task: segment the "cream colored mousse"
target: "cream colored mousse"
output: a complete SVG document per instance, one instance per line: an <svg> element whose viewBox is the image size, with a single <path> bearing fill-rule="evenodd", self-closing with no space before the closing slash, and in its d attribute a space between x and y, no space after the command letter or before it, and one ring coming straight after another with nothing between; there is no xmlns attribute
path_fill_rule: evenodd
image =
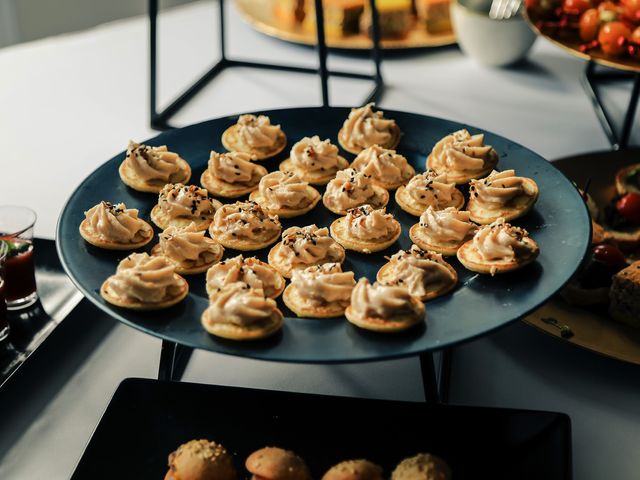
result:
<svg viewBox="0 0 640 480"><path fill-rule="evenodd" d="M254 340L264 338L274 334L283 326L283 314L277 307L275 300L264 295L264 290L251 288L248 284L241 282L235 282L226 285L212 294L209 300L209 307L202 313L201 322L206 331L213 335L232 340Z"/></svg>
<svg viewBox="0 0 640 480"><path fill-rule="evenodd" d="M325 185L334 177L337 171L347 168L349 163L346 159L339 155L339 151L338 147L332 144L329 139L321 140L318 135L311 137L305 137L292 146L289 158L280 163L279 168L282 171L289 171L295 173L298 177L307 182L314 185Z"/></svg>
<svg viewBox="0 0 640 480"><path fill-rule="evenodd" d="M198 231L193 222L186 227L169 227L159 234L159 242L152 250L152 255L164 255L175 264L177 274L195 274L204 272L212 265L221 259L225 249L215 241L205 235L206 231Z"/></svg>
<svg viewBox="0 0 640 480"><path fill-rule="evenodd" d="M100 292L102 297L109 303L121 307L138 310L155 310L169 307L184 299L188 293L188 283L182 277L175 273L175 265L164 256L150 256L146 253L132 253L118 264L115 275L109 277L102 285Z"/></svg>
<svg viewBox="0 0 640 480"><path fill-rule="evenodd" d="M425 313L425 307L418 297L411 295L406 287L395 285L384 285L376 282L372 286L366 278L361 278L352 291L351 302L345 312L347 320L357 326L364 329L382 332L395 332L405 330L424 321Z"/></svg>
<svg viewBox="0 0 640 480"><path fill-rule="evenodd" d="M164 230L170 226L185 227L194 222L197 230L206 230L212 220L216 210L222 205L218 200L210 198L206 189L193 185L178 184L165 184L159 195L158 203L151 211L151 220L160 228Z"/></svg>
<svg viewBox="0 0 640 480"><path fill-rule="evenodd" d="M458 279L457 271L444 260L440 254L423 250L415 244L408 250L401 250L389 258L389 262L381 267L377 275L377 280L382 283L403 285L410 293L424 301L432 299L448 293L456 286Z"/></svg>
<svg viewBox="0 0 640 480"><path fill-rule="evenodd" d="M380 209L375 209L369 205L364 205L348 211L347 215L336 220L331 224L330 229L331 234L345 249L357 251L364 253L373 253L387 248L397 240L401 233L401 224L395 220L392 214L386 213L384 208Z"/></svg>
<svg viewBox="0 0 640 480"><path fill-rule="evenodd" d="M250 114L239 115L237 123L226 130L222 136L222 143L227 150L244 152L254 155L257 160L267 159L276 155L284 149L287 143L286 136L279 125L272 125L269 117L262 115L257 116Z"/></svg>
<svg viewBox="0 0 640 480"><path fill-rule="evenodd" d="M462 185L473 179L481 178L493 170L498 161L498 153L490 146L484 144L484 134L471 135L465 128L448 135L436 143L427 159L427 168L448 174L448 180Z"/></svg>
<svg viewBox="0 0 640 480"><path fill-rule="evenodd" d="M267 174L267 169L250 161L254 158L250 153L238 152L219 153L211 150L207 168L203 173L201 177L201 184L210 192L214 195L225 198L236 198L249 193L257 189L261 178Z"/></svg>
<svg viewBox="0 0 640 480"><path fill-rule="evenodd" d="M326 227L318 228L315 224L303 227L294 226L285 230L282 235L282 240L271 249L268 256L268 262L286 278L291 278L292 271L306 268L310 266L333 262L342 263L345 257L345 249L329 236L329 231Z"/></svg>
<svg viewBox="0 0 640 480"><path fill-rule="evenodd" d="M293 270L291 283L285 290L283 297L284 302L298 317L325 318L343 316L345 308L349 305L352 290L356 283L353 272L343 272L340 263L325 263L325 264L309 267L303 270Z"/></svg>
<svg viewBox="0 0 640 480"><path fill-rule="evenodd" d="M259 250L277 241L281 231L281 225L277 215L269 215L260 205L251 201L223 205L216 213L209 229L210 236L227 248L243 251Z"/></svg>
<svg viewBox="0 0 640 480"><path fill-rule="evenodd" d="M86 218L81 222L79 229L81 236L89 243L97 247L112 250L132 250L148 244L153 239L153 228L146 222L138 217L139 210L135 209L128 209L124 203L112 204L106 201L102 201L84 213Z"/></svg>
<svg viewBox="0 0 640 480"><path fill-rule="evenodd" d="M457 253L457 259L468 269L480 273L493 275L497 273L502 273L518 269L534 261L539 254L539 248L536 242L528 236L528 232L524 229L510 225L501 218L493 223L480 228L471 240L462 245Z"/></svg>
<svg viewBox="0 0 640 480"><path fill-rule="evenodd" d="M341 215L345 215L349 209L368 204L376 208L386 207L389 199L389 194L387 190L372 181L372 176L356 171L353 167L337 172L336 177L328 183L323 198L323 203L325 207L334 213Z"/></svg>
<svg viewBox="0 0 640 480"><path fill-rule="evenodd" d="M360 108L353 108L344 123L338 134L338 140L341 146L347 151L356 155L365 149L373 145L379 145L385 148L393 149L398 145L401 133L399 128L395 121L390 119L385 119L382 111L373 111L374 103L370 103Z"/></svg>
<svg viewBox="0 0 640 480"><path fill-rule="evenodd" d="M398 204L403 210L415 216L419 216L430 206L437 210L441 210L450 207L458 209L462 208L464 204L464 197L461 191L457 189L455 183L449 181L447 174L443 173L438 173L432 170L427 170L426 172L416 175L410 180L406 186L400 186L396 192L395 197Z"/></svg>
<svg viewBox="0 0 640 480"><path fill-rule="evenodd" d="M414 168L408 164L407 160L404 156L399 154L394 150L381 147L378 145L372 145L359 153L350 166L358 171L371 176L372 180L387 190L393 190L407 183L416 173Z"/></svg>
<svg viewBox="0 0 640 480"><path fill-rule="evenodd" d="M191 169L188 163L176 153L169 152L166 146L154 147L136 143L130 140L125 157L119 168L119 175L124 183L135 190L143 192L158 193L166 183L187 183L191 176Z"/></svg>
<svg viewBox="0 0 640 480"><path fill-rule="evenodd" d="M250 199L261 205L266 212L272 215L277 215L281 218L293 218L307 213L315 207L320 200L321 196L319 192L296 174L292 172L288 172L274 171L264 176L260 181L258 190L251 193Z"/></svg>
<svg viewBox="0 0 640 480"><path fill-rule="evenodd" d="M471 239L477 229L476 225L470 221L470 215L468 211L461 211L451 207L441 210L435 210L433 207L429 206L420 217L419 223L412 226L409 235L414 244L424 250L433 251L441 254L445 256L454 256L462 244Z"/></svg>
<svg viewBox="0 0 640 480"><path fill-rule="evenodd" d="M539 194L539 190L535 181L530 178L516 176L515 170L511 169L500 172L494 170L484 179L470 181L470 196L467 208L471 215L471 220L480 224L489 224L501 217L508 221L524 216L534 206Z"/></svg>
<svg viewBox="0 0 640 480"><path fill-rule="evenodd" d="M228 284L240 281L247 284L254 289L262 289L267 297L276 298L281 294L285 287L285 280L273 267L255 257L244 258L241 254L237 256L224 260L214 265L207 271L206 282L206 289L209 296L213 295L216 291Z"/></svg>

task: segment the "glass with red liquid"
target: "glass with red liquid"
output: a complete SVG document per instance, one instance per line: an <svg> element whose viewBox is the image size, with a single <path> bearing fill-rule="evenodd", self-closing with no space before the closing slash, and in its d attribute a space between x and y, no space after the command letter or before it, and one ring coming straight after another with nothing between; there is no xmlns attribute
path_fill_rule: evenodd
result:
<svg viewBox="0 0 640 480"><path fill-rule="evenodd" d="M7 308L4 291L5 291L4 272L4 264L6 257L7 247L4 243L0 243L0 343L9 336L9 325L8 321Z"/></svg>
<svg viewBox="0 0 640 480"><path fill-rule="evenodd" d="M30 208L14 206L0 206L0 240L7 249L4 267L3 287L7 308L13 310L24 308L29 306L36 302L37 296L35 277L35 269L33 255L33 229L36 219L36 214Z"/></svg>

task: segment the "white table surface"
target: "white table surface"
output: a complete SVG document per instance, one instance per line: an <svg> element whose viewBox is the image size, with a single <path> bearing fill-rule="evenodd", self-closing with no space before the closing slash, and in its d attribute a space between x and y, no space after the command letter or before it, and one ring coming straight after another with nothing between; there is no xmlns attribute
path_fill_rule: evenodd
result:
<svg viewBox="0 0 640 480"><path fill-rule="evenodd" d="M39 213L36 235L54 239L56 220L70 192L92 170L126 146L128 139L143 140L156 134L147 125L147 24L144 18L134 18L82 32L0 50L0 164L2 168L0 202L29 205ZM451 403L554 410L568 413L573 421L574 473L576 479L631 479L640 477L640 391L638 369L579 350L517 323L491 336L455 349ZM609 148L578 78L585 64L539 39L526 63L510 69L487 69L476 65L453 47L388 59L383 66L388 90L380 106L449 118L475 125L508 137L551 159L582 152ZM155 377L161 342L118 324L54 394L36 384L25 396L24 405L0 420L0 432L21 432L13 447L0 452L0 479L67 479L118 383L129 376ZM184 380L328 394L422 401L419 363L413 358L375 364L302 366L255 361L196 351ZM236 69L227 71L175 117L176 124L183 125L241 111L319 104L319 80L314 76ZM160 18L160 98L165 102L206 68L216 56L215 4L202 2L169 11ZM267 38L249 29L231 8L229 15L230 52L233 56L314 65L314 51ZM331 81L333 104L348 105L359 104L369 88L368 82L345 80ZM371 65L361 58L332 56L330 66L367 70ZM624 87L608 96L621 109ZM34 414L35 402L46 407Z"/></svg>

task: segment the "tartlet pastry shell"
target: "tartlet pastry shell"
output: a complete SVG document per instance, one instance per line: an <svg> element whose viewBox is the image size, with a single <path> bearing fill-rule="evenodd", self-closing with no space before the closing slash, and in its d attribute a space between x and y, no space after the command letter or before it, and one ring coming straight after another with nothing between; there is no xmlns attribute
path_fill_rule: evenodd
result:
<svg viewBox="0 0 640 480"><path fill-rule="evenodd" d="M266 213L273 215L278 215L279 218L291 218L300 216L305 214L312 210L317 205L321 198L320 193L314 188L308 185L307 188L308 196L313 199L310 204L303 208L299 209L295 209L288 207L283 207L275 210L266 207L264 198L258 189L250 193L249 199L259 204Z"/></svg>
<svg viewBox="0 0 640 480"><path fill-rule="evenodd" d="M399 126L395 124L391 132L392 136L389 142L380 146L387 149L395 149L398 145L400 141L401 133ZM341 147L346 151L355 155L356 155L370 146L364 147L350 147L344 142L342 138L343 134L343 128L340 128L338 135L338 141Z"/></svg>
<svg viewBox="0 0 640 480"><path fill-rule="evenodd" d="M418 206L421 205L407 193L404 185L398 188L395 193L395 200L402 210L414 216L421 216L428 206L422 207ZM453 195L454 203L441 208L453 207L460 210L464 205L464 195L457 189L455 189Z"/></svg>
<svg viewBox="0 0 640 480"><path fill-rule="evenodd" d="M202 315L202 324L206 331L212 335L223 338L232 340L243 341L259 340L271 336L280 330L284 322L283 315L279 309L276 309L271 316L266 324L258 326L244 327L230 323L221 323L205 324L204 317L206 310Z"/></svg>
<svg viewBox="0 0 640 480"><path fill-rule="evenodd" d="M438 262L449 270L452 275L451 282L437 290L429 291L419 299L425 301L433 299L448 293L453 289L454 289L458 282L458 276L456 270L446 262ZM388 280L393 280L393 276L388 271L392 266L392 262L385 263L377 273L376 278L378 282L383 283Z"/></svg>
<svg viewBox="0 0 640 480"><path fill-rule="evenodd" d="M326 263L338 263L343 264L346 255L344 248L338 244L340 248L340 255L337 256L337 258L328 258L319 263L311 264L306 264L287 269L283 268L275 259L275 257L277 250L281 245L282 242L280 242L270 249L268 256L268 263L274 268L285 278L290 279L292 274L293 270L298 269L303 269L311 266L318 265Z"/></svg>
<svg viewBox="0 0 640 480"><path fill-rule="evenodd" d="M377 184L373 184L372 188L374 191L374 197L364 202L363 204L369 204L375 209L383 208L388 204L389 198L389 192L385 189ZM323 203L326 208L332 212L339 215L347 215L347 210L341 210L331 205L327 201L327 196L323 194ZM348 208L356 208L363 205L358 205Z"/></svg>
<svg viewBox="0 0 640 480"><path fill-rule="evenodd" d="M150 215L151 219L156 226L163 230L171 226L182 228L189 226L193 222L197 231L202 231L207 229L212 221L216 210L222 206L220 202L214 199L210 199L215 212L203 217L202 216L196 217L179 217L173 218L163 212L159 204L156 204L152 209Z"/></svg>
<svg viewBox="0 0 640 480"><path fill-rule="evenodd" d="M177 161L176 161L180 168L182 175L166 182L162 181L156 181L152 183L147 182L137 177L131 168L127 165L126 160L121 163L119 167L119 175L124 184L137 191L149 193L154 193L158 194L167 183L181 183L186 184L190 180L192 172L189 163L180 157L178 157Z"/></svg>
<svg viewBox="0 0 640 480"><path fill-rule="evenodd" d="M270 149L258 148L253 148L247 149L245 145L240 141L238 131L241 126L234 124L225 130L222 135L222 145L229 151L238 151L248 153L254 155L256 160L264 160L275 156L284 150L287 144L286 134L281 131L275 146Z"/></svg>
<svg viewBox="0 0 640 480"><path fill-rule="evenodd" d="M462 245L467 241L473 237L473 233L471 233L460 242L454 242L456 241L436 243L425 234L425 228L418 223L412 226L409 233L410 238L414 244L415 244L423 250L436 252L441 254L444 256L454 256Z"/></svg>
<svg viewBox="0 0 640 480"><path fill-rule="evenodd" d="M211 175L210 171L208 169L203 172L200 181L201 185L212 195L224 198L237 198L250 193L253 191L258 189L259 184L259 180L253 185L236 185L225 182ZM261 170L260 178L269 172L263 166L258 166Z"/></svg>
<svg viewBox="0 0 640 480"><path fill-rule="evenodd" d="M356 238L349 234L346 223L346 217L340 217L330 224L330 234L336 241L346 249L368 254L380 251L389 247L397 241L401 233L401 225L394 218L393 222L395 229L393 233L384 238L373 241L366 241Z"/></svg>
<svg viewBox="0 0 640 480"><path fill-rule="evenodd" d="M471 194L467 205L467 209L470 213L470 220L482 225L487 225L502 217L507 222L521 217L527 214L531 209L537 200L539 195L539 189L535 181L529 178L523 178L523 187L526 193L514 198L508 206L500 207L496 209L489 209L478 206L476 198Z"/></svg>
<svg viewBox="0 0 640 480"><path fill-rule="evenodd" d="M329 318L338 317L344 315L345 309L339 302L335 302L320 306L306 306L300 301L300 297L295 285L289 284L284 291L283 298L284 304L299 317L318 318Z"/></svg>
<svg viewBox="0 0 640 480"><path fill-rule="evenodd" d="M206 271L213 265L219 262L223 256L224 252L224 249L222 245L218 245L219 247L219 253L215 257L213 261L199 265L189 268L167 256L166 257L169 261L175 265L175 272L181 275L186 275L197 274L202 273ZM152 256L156 256L163 255L160 244L156 244L152 249L150 253Z"/></svg>
<svg viewBox="0 0 640 480"><path fill-rule="evenodd" d="M349 164L348 160L341 156L338 156L338 163L335 170L330 173L321 175L319 174L313 174L306 172L302 169L297 169L293 167L293 162L289 157L279 164L279 170L283 172L294 172L301 179L313 185L321 186L326 184L335 177L337 171L348 168Z"/></svg>
<svg viewBox="0 0 640 480"><path fill-rule="evenodd" d="M111 294L109 290L109 284L110 278L107 278L103 283L100 290L100 294L105 301L116 306L133 310L143 311L158 310L170 307L182 301L189 294L189 286L186 280L176 273L174 276L180 283L180 292L176 295L160 302L149 303L131 299L123 299Z"/></svg>
<svg viewBox="0 0 640 480"><path fill-rule="evenodd" d="M265 248L276 242L280 236L281 232L281 228L274 232L273 236L265 240L259 241L253 239L249 240L233 239L227 239L219 238L214 233L212 228L209 228L209 233L211 237L226 248L227 248L239 251L253 251Z"/></svg>
<svg viewBox="0 0 640 480"><path fill-rule="evenodd" d="M453 172L440 168L441 169L436 168L432 159L434 153L430 153L426 161L426 165L428 169L436 170L441 173L446 173L448 181L456 183L458 185L466 184L471 180L485 177L493 171L498 162L498 153L492 150L487 164L483 170L473 174L454 174Z"/></svg>
<svg viewBox="0 0 640 480"><path fill-rule="evenodd" d="M148 238L136 243L127 243L125 244L107 240L100 239L92 230L89 223L85 218L81 223L79 227L79 231L84 240L96 247L109 250L132 250L137 249L146 245L153 239L153 227L143 220L145 227L145 231L149 233Z"/></svg>
<svg viewBox="0 0 640 480"><path fill-rule="evenodd" d="M374 317L367 317L363 319L359 319L355 317L350 306L345 310L345 316L349 322L359 327L364 329L378 332L391 333L403 331L423 321L425 309L424 304L416 298L412 298L412 303L419 306L419 311L417 315L405 314L396 316L393 320L386 320Z"/></svg>
<svg viewBox="0 0 640 480"><path fill-rule="evenodd" d="M283 276L272 266L256 258L258 264L271 268L276 277L276 284L273 288L273 291L268 293L267 294L268 290L265 290L265 295L270 298L275 299L280 296L285 289L286 282Z"/></svg>
<svg viewBox="0 0 640 480"><path fill-rule="evenodd" d="M473 240L469 240L460 247L457 253L457 257L464 267L475 272L485 274L505 273L519 269L533 262L539 254L539 248L536 242L528 236L522 239L536 248L529 256L514 260L505 262L491 261L485 261L478 253L473 244Z"/></svg>

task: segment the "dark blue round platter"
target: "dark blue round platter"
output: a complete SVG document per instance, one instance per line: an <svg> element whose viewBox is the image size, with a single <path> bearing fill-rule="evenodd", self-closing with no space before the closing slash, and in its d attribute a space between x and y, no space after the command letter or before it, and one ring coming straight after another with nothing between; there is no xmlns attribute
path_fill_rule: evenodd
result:
<svg viewBox="0 0 640 480"><path fill-rule="evenodd" d="M460 281L453 293L426 303L426 325L398 335L386 335L360 330L343 319L298 319L278 300L286 319L282 331L270 339L246 343L228 341L211 336L201 327L200 317L207 305L204 274L189 277L190 293L186 300L169 309L155 312L136 312L108 305L99 295L100 286L127 253L97 249L86 243L79 234L78 227L84 217L84 211L103 200L126 203L127 207L140 209L140 217L149 220L150 211L157 201L157 195L136 192L125 186L118 177L118 167L124 157L123 151L94 171L71 195L59 220L57 236L59 254L66 271L77 286L93 303L119 321L152 335L192 347L229 354L276 361L329 363L375 360L413 355L442 348L486 334L524 316L547 300L569 280L585 256L590 238L590 223L585 205L573 185L555 168L539 155L502 137L486 132L486 143L492 145L500 154L499 169L515 168L518 174L535 179L540 188L540 196L533 210L525 217L512 222L527 229L540 246L541 252L536 262L519 271L493 277L475 274L464 269L454 258L451 262L458 272ZM207 164L210 150L224 151L220 140L222 132L236 121L236 115L162 133L145 144L166 145L189 162L193 170L191 183L197 184ZM304 136L319 135L337 144L337 133L349 112L349 108L297 108L260 112L269 116L274 124L280 124L288 136L289 146L278 158L262 163L272 172L287 155L290 146ZM404 134L398 149L420 172L425 170L425 157L437 141L450 132L466 127L475 134L479 129L446 120L404 112L385 111L385 115L396 120ZM386 251L371 255L348 252L343 269L354 271L356 278L366 276L373 281L379 267L385 263L385 257L410 246L408 230L418 219L398 209L392 195L388 209L402 224L403 232L398 242ZM336 217L320 204L306 216L283 221L283 226L315 224L327 227ZM255 254L265 262L268 248ZM226 250L225 257L235 256L237 252ZM346 158L353 159L353 155L343 152Z"/></svg>

